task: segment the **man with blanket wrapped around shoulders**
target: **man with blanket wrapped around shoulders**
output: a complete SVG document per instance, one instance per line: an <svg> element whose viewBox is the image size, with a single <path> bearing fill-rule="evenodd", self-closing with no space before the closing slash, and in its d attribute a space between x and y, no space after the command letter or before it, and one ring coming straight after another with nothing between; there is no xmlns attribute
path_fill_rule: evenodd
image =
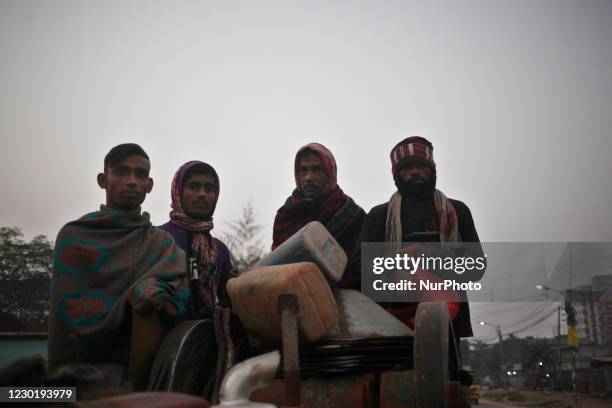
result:
<svg viewBox="0 0 612 408"><path fill-rule="evenodd" d="M189 291L185 277L185 258L169 233L151 225L148 212L141 212L140 206L153 186L153 180L149 177L150 161L143 149L135 144L122 144L111 149L104 159L104 171L97 176L98 185L106 191L106 204L99 209L67 224L60 230L55 245L51 307L49 319L48 345L49 367L54 369L66 364L95 364L101 367L123 367L123 378L127 372L135 389L145 389L155 354L168 329L185 312L189 297Z"/></svg>
<svg viewBox="0 0 612 408"><path fill-rule="evenodd" d="M419 256L423 253L428 256L440 256L434 251L442 251L446 254L453 254L452 249L460 247L459 242L479 243L479 239L470 210L463 202L447 198L440 190L436 189L436 167L433 157L433 145L426 139L416 135L403 140L393 148L390 155L394 180L397 190L388 202L373 207L365 218L360 242L387 242L397 249L401 243L412 243L403 249L412 256ZM470 318L469 307L464 291L454 292L450 291L445 293L424 293L424 300L435 300L436 296L446 298L456 338L473 336ZM413 327L417 304L404 302L383 304L388 311L409 326ZM480 244L474 245L465 244L469 256L475 258L484 256ZM436 271L422 271L417 271L417 275L436 278ZM481 280L484 270L471 273L470 279L476 281ZM357 248L352 263L359 263L361 256L360 248ZM440 242L437 247L417 243ZM466 279L466 274L460 278Z"/></svg>
<svg viewBox="0 0 612 408"><path fill-rule="evenodd" d="M312 221L318 221L324 225L330 233L342 247L350 260L354 248L359 239L360 230L365 216L365 211L350 197L344 193L337 183L337 170L335 158L326 147L318 143L310 143L299 149L295 157L294 166L294 172L296 187L284 204L277 212L274 222L272 251L308 223ZM346 271L339 283L339 287L346 288L358 288L359 281L353 278L356 274Z"/></svg>

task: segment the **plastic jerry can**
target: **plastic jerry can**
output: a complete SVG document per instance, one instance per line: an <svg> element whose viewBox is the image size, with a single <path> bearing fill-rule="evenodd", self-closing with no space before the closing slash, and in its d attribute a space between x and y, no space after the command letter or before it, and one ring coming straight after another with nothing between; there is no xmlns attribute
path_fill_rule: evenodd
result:
<svg viewBox="0 0 612 408"><path fill-rule="evenodd" d="M300 262L314 262L327 278L333 282L339 282L343 275L347 265L347 256L343 249L325 227L319 221L312 221L303 227L273 251L260 260L256 267L264 266L279 265Z"/></svg>
<svg viewBox="0 0 612 408"><path fill-rule="evenodd" d="M284 293L291 293L297 296L299 304L299 312L298 325L300 340L306 342L315 342L324 337L327 333L337 322L337 309L334 297L327 281L315 263L305 262L291 264L260 267L238 277L228 280L227 291L231 300L233 309L239 317L243 325L249 334L265 342L281 342L281 316L278 311L278 296Z"/></svg>

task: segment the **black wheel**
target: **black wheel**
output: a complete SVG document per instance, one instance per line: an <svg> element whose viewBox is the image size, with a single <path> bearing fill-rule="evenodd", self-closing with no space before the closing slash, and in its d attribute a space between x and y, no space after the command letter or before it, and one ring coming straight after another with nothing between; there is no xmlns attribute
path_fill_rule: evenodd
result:
<svg viewBox="0 0 612 408"><path fill-rule="evenodd" d="M207 393L206 389L211 387L208 383L214 377L217 349L213 323L209 320L189 320L181 323L168 333L156 355L150 375L148 391L176 391L200 396Z"/></svg>

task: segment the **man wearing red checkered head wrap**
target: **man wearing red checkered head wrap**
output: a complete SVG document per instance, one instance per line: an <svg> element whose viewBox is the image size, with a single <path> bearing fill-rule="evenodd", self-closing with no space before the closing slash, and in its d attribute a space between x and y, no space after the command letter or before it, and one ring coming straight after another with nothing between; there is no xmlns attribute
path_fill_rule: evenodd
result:
<svg viewBox="0 0 612 408"><path fill-rule="evenodd" d="M318 143L309 143L298 150L294 163L294 174L296 186L291 195L277 212L274 222L272 250L280 245L309 222L318 221L323 224L343 248L350 260L353 251L358 240L365 212L353 199L344 193L337 183L337 172L336 161L330 150ZM354 278L354 273L345 273L339 284L340 288L358 287L358 283Z"/></svg>
<svg viewBox="0 0 612 408"><path fill-rule="evenodd" d="M360 239L361 242L387 242L395 250L414 251L417 247L421 251L419 243L440 242L442 247L449 247L458 242L480 242L469 208L463 202L447 198L436 186L437 175L433 152L433 145L426 138L413 136L403 140L393 147L390 153L392 175L397 189L388 201L372 208L365 219ZM449 294L448 304L456 337L469 337L473 335L470 321L469 308L464 292ZM413 325L417 304L404 302L382 305L393 314L408 325ZM360 250L356 252L351 264L359 262L361 258ZM478 248L476 256L482 256L482 250ZM480 280L483 272L473 280Z"/></svg>

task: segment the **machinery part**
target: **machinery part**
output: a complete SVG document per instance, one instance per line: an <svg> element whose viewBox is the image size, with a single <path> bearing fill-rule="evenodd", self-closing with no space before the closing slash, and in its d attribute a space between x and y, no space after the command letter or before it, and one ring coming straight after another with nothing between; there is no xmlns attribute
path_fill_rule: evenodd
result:
<svg viewBox="0 0 612 408"><path fill-rule="evenodd" d="M451 381L449 384L449 404L451 408L469 408L470 404L468 396L469 392L468 388L461 385L460 381Z"/></svg>
<svg viewBox="0 0 612 408"><path fill-rule="evenodd" d="M100 399L87 401L79 401L76 406L82 408L148 408L152 407L161 408L209 408L210 404L206 400L193 396L185 394L173 392L143 392L139 393L133 393Z"/></svg>
<svg viewBox="0 0 612 408"><path fill-rule="evenodd" d="M318 407L333 408L342 408L347 407L356 408L377 407L377 395L376 391L377 385L375 374L364 374L362 375L357 375L337 377L333 379L326 379L314 378L303 381L303 400L305 405L312 408Z"/></svg>
<svg viewBox="0 0 612 408"><path fill-rule="evenodd" d="M337 377L341 375L347 375L384 372L384 371L409 370L413 369L413 337L377 337L357 339L340 339L330 340L320 344L299 344L300 373L301 379L315 377ZM270 351L270 348L260 348L250 350L255 355ZM280 371L278 379L283 375Z"/></svg>
<svg viewBox="0 0 612 408"><path fill-rule="evenodd" d="M169 332L166 336L156 355L149 379L148 391L174 391L197 395L201 395L207 381L214 372L216 357L216 348L213 324L211 320L189 320L181 323Z"/></svg>
<svg viewBox="0 0 612 408"><path fill-rule="evenodd" d="M397 372L383 372L380 376L380 408L400 408L413 407L416 405L415 396L415 390L414 371L401 371Z"/></svg>
<svg viewBox="0 0 612 408"><path fill-rule="evenodd" d="M214 330L217 347L217 356L214 380L214 384L210 399L212 403L219 403L219 390L221 381L225 374L226 343L226 339L224 335L222 318L223 320L222 308L217 307L214 311Z"/></svg>
<svg viewBox="0 0 612 408"><path fill-rule="evenodd" d="M344 340L334 340L318 345L300 345L300 372L303 377L323 377L374 372L381 372L391 370L407 370L413 368L413 337L374 337L368 338Z"/></svg>
<svg viewBox="0 0 612 408"><path fill-rule="evenodd" d="M249 399L251 392L271 382L279 368L281 357L279 351L275 351L251 358L236 365L230 369L223 380L219 394L220 398L220 404L215 407L220 408L275 408L275 406L270 404L251 402Z"/></svg>
<svg viewBox="0 0 612 408"><path fill-rule="evenodd" d="M231 313L231 309L223 307L222 310L222 327L226 345L226 352L225 365L224 376L230 368L235 364L236 360L236 345L232 337L232 330L231 321L232 317Z"/></svg>
<svg viewBox="0 0 612 408"><path fill-rule="evenodd" d="M311 408L367 408L378 407L378 382L376 376L371 374L347 375L331 378L310 378L301 381L302 400L304 406ZM254 401L261 401L282 406L283 381L277 380L271 384L254 392L250 398Z"/></svg>
<svg viewBox="0 0 612 408"><path fill-rule="evenodd" d="M336 291L336 304L338 308L338 322L325 337L326 339L349 338L349 339L371 337L383 337L414 336L414 331L383 308L371 299L356 290L341 289Z"/></svg>
<svg viewBox="0 0 612 408"><path fill-rule="evenodd" d="M286 293L278 296L278 309L281 316L282 322L281 326L282 330L282 354L283 366L284 388L284 405L289 407L301 405L300 380L300 367L298 343L298 324L299 304L296 294Z"/></svg>
<svg viewBox="0 0 612 408"><path fill-rule="evenodd" d="M417 310L415 326L414 349L415 391L417 408L449 408L449 334L450 318L446 302L426 302L420 304Z"/></svg>

